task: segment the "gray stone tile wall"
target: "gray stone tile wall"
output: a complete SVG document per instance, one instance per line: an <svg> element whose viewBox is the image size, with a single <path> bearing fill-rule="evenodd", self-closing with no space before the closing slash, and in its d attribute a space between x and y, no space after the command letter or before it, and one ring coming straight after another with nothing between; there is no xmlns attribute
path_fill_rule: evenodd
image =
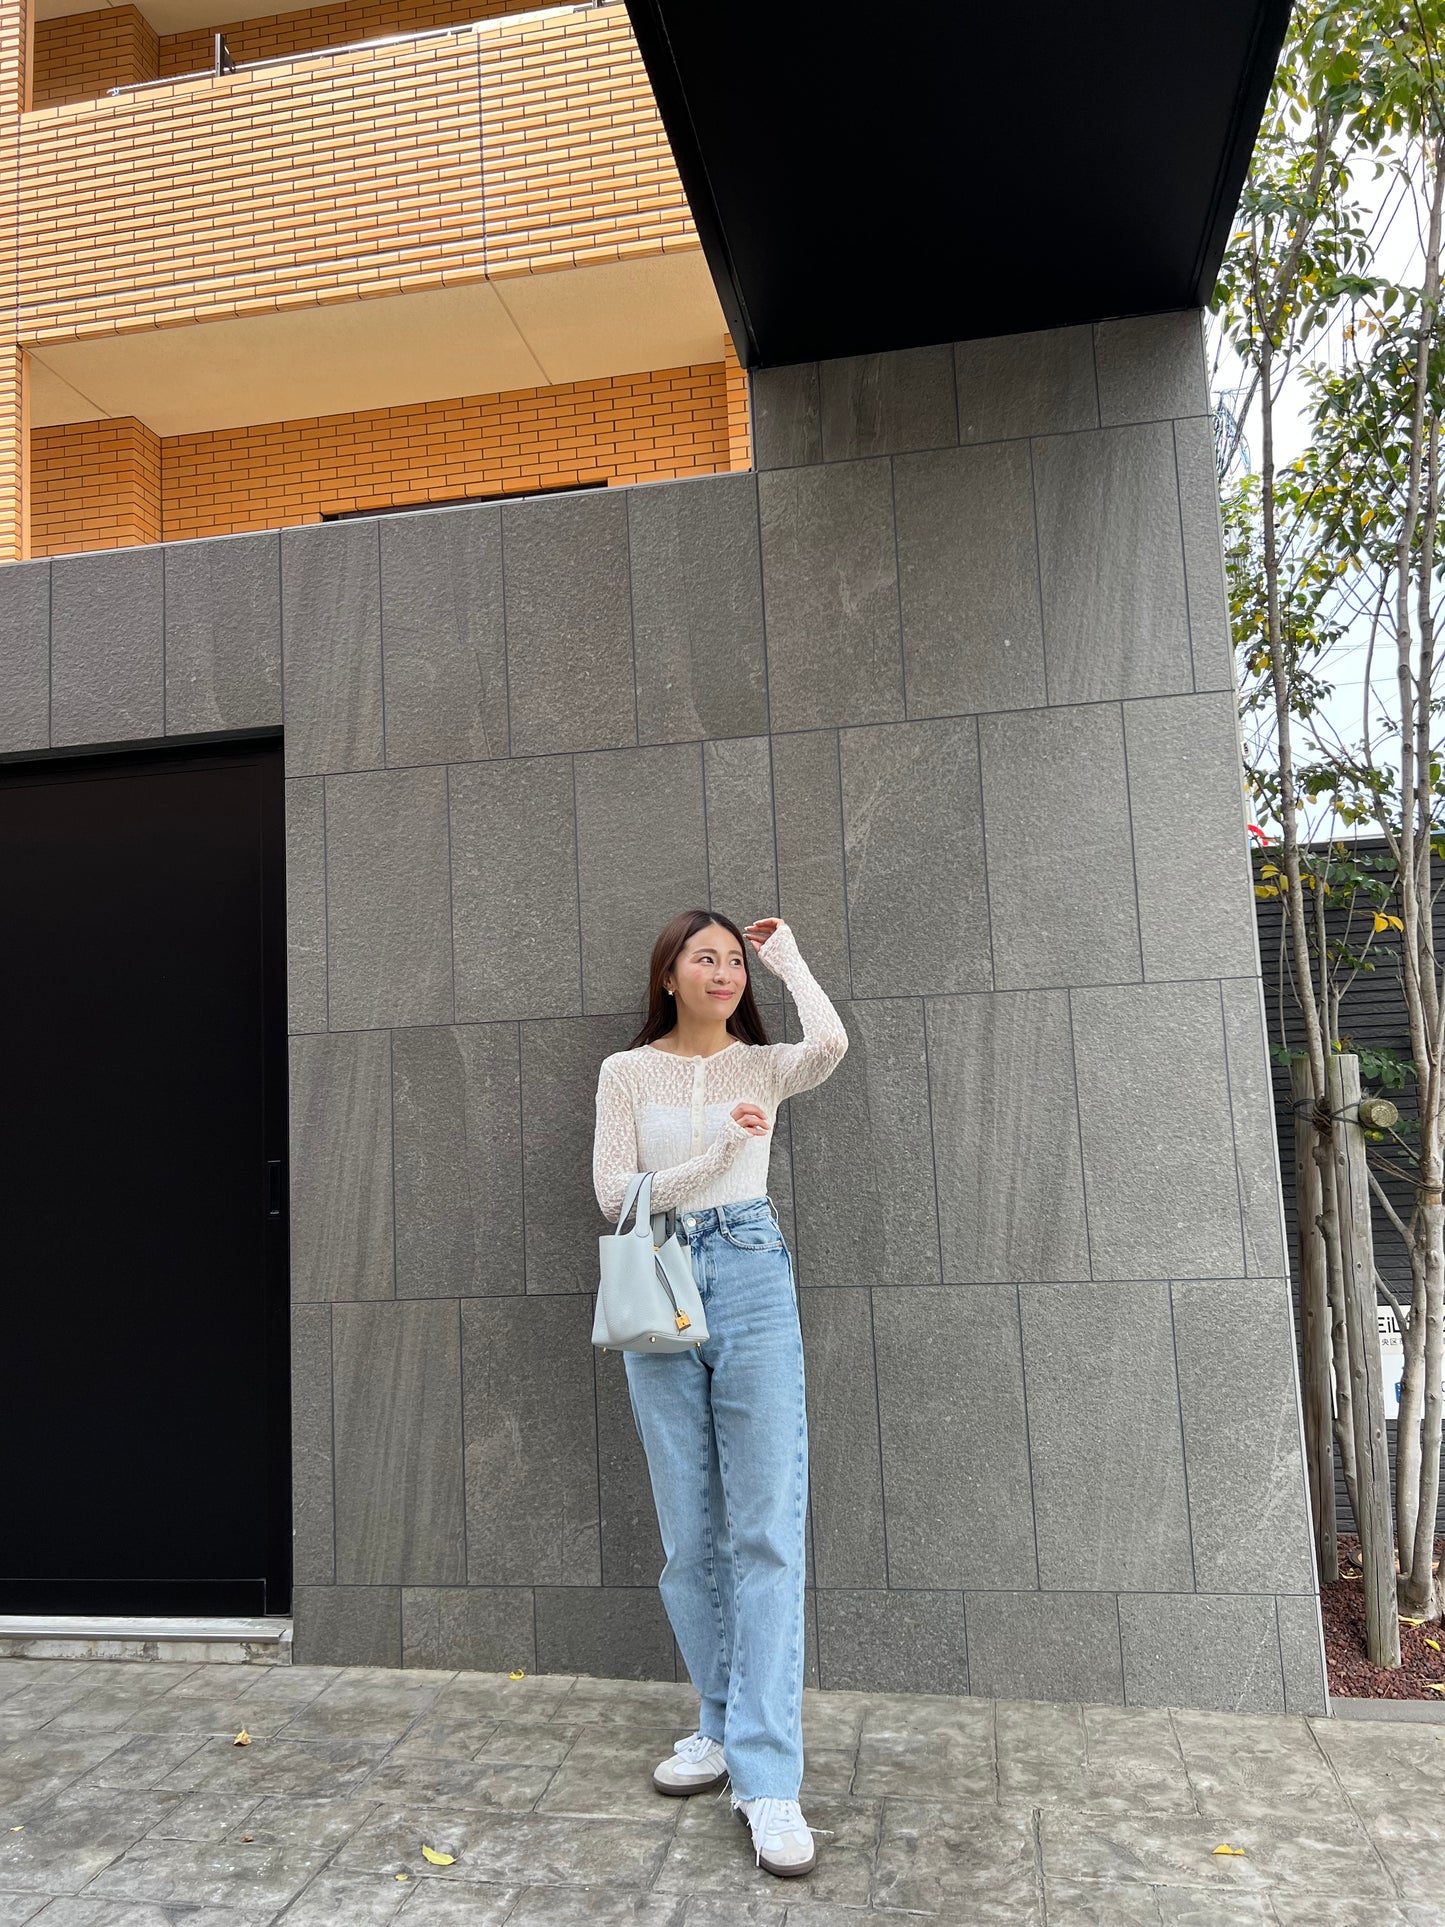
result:
<svg viewBox="0 0 1445 1927"><path fill-rule="evenodd" d="M534 1667L672 1678L679 1665L654 1586L662 1558L620 1364L589 1345L598 1217L589 1177L595 1067L632 1035L654 932L676 907L707 900L741 920L781 911L845 1016L853 1046L833 1080L779 1122L773 1181L798 1260L812 1421L810 1677L833 1687L1319 1710L1324 1694L1305 1501L1198 315L1174 315L757 373L752 404L759 472L36 563L0 570L0 753L285 724L288 783L297 1658L315 1662L490 1667L522 1650Z"/></svg>

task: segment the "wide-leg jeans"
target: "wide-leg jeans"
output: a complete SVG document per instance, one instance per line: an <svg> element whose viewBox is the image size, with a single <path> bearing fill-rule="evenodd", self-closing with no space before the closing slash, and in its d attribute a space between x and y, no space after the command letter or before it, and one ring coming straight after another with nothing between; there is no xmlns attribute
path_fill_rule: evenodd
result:
<svg viewBox="0 0 1445 1927"><path fill-rule="evenodd" d="M792 1264L770 1199L763 1197L682 1214L679 1234L687 1239L710 1336L699 1348L672 1354L624 1353L633 1414L645 1450L666 1562L659 1582L664 1605L701 1703L698 1731L722 1744L735 1798L798 1798L803 1768L801 1719L804 1646L804 1590L808 1452L802 1345Z"/></svg>

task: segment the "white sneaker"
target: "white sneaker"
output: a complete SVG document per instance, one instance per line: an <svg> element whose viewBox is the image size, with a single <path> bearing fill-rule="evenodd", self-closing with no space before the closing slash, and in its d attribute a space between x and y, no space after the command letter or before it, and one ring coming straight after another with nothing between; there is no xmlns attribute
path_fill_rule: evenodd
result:
<svg viewBox="0 0 1445 1927"><path fill-rule="evenodd" d="M659 1764L653 1771L653 1785L658 1792L671 1796L683 1796L715 1790L725 1785L728 1777L724 1752L720 1743L695 1733L674 1744L673 1755Z"/></svg>
<svg viewBox="0 0 1445 1927"><path fill-rule="evenodd" d="M757 1864L770 1873L782 1877L800 1876L811 1872L816 1865L816 1849L798 1801L766 1797L740 1801L734 1796L731 1807L749 1826L755 1848Z"/></svg>

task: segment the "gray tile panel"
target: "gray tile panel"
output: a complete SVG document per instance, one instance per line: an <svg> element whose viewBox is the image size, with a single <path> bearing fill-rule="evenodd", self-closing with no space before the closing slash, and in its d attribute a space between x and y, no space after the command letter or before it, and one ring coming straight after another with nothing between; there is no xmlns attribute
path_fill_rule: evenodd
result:
<svg viewBox="0 0 1445 1927"><path fill-rule="evenodd" d="M881 1458L874 1366L871 1301L867 1291L831 1289L825 1293L803 1293L799 1308L805 1348L814 1575L820 1588L886 1588L887 1574Z"/></svg>
<svg viewBox="0 0 1445 1927"><path fill-rule="evenodd" d="M1092 429L1099 425L1092 330L1087 325L955 343L954 349L960 435L964 444Z"/></svg>
<svg viewBox="0 0 1445 1927"><path fill-rule="evenodd" d="M1219 988L1214 982L1081 990L1070 993L1093 1271L1097 1278L1239 1277L1243 1272L1243 1248Z"/></svg>
<svg viewBox="0 0 1445 1927"><path fill-rule="evenodd" d="M1065 703L1183 692L1193 687L1172 427L1159 423L1037 439L1033 447L1049 701Z"/></svg>
<svg viewBox="0 0 1445 1927"><path fill-rule="evenodd" d="M50 619L51 563L47 559L0 567L0 753L48 748L50 719Z"/></svg>
<svg viewBox="0 0 1445 1927"><path fill-rule="evenodd" d="M759 480L771 719L774 730L896 720L904 715L891 467L885 459L766 473Z"/></svg>
<svg viewBox="0 0 1445 1927"><path fill-rule="evenodd" d="M933 1129L944 1282L955 1283L1083 1279L1090 1273L1068 1003L1063 992L1029 992L929 1000L926 1009Z"/></svg>
<svg viewBox="0 0 1445 1927"><path fill-rule="evenodd" d="M1119 1598L1126 1701L1129 1705L1168 1705L1242 1712L1283 1712L1285 1707L1275 1601L1272 1597L1144 1592Z"/></svg>
<svg viewBox="0 0 1445 1927"><path fill-rule="evenodd" d="M840 734L848 922L854 995L987 990L992 987L977 739L973 721L951 719L845 731Z"/></svg>
<svg viewBox="0 0 1445 1927"><path fill-rule="evenodd" d="M1030 452L1026 441L957 448L901 457L893 463L907 709L912 717L1028 707L1045 702L1044 657Z"/></svg>
<svg viewBox="0 0 1445 1927"><path fill-rule="evenodd" d="M309 777L285 781L286 892L288 1027L291 1032L313 1032L327 1029L327 976L324 777Z"/></svg>
<svg viewBox="0 0 1445 1927"><path fill-rule="evenodd" d="M161 736L164 730L163 609L162 551L156 546L57 557L51 564L51 742L55 747L104 742L118 743Z"/></svg>
<svg viewBox="0 0 1445 1927"><path fill-rule="evenodd" d="M397 1297L494 1296L524 1291L520 1061L518 1033L512 1024L400 1029L393 1036L393 1098L395 1149L396 1283Z"/></svg>
<svg viewBox="0 0 1445 1927"><path fill-rule="evenodd" d="M604 1588L537 1586L536 1597L538 1668L545 1672L574 1672L596 1677L672 1681L675 1675L673 1638L656 1586L634 1589L611 1584Z"/></svg>
<svg viewBox="0 0 1445 1927"><path fill-rule="evenodd" d="M605 1586L638 1587L656 1586L664 1563L647 1462L634 1418L622 1354L616 1352L594 1353L601 1530L601 1570Z"/></svg>
<svg viewBox="0 0 1445 1927"><path fill-rule="evenodd" d="M1107 1592L970 1592L966 1598L970 1651L970 1682L973 1693L1013 1701L1076 1701L1094 1704L1120 1704L1123 1700L1123 1673L1115 1597Z"/></svg>
<svg viewBox="0 0 1445 1927"><path fill-rule="evenodd" d="M924 1694L961 1694L969 1692L968 1657L964 1602L961 1593L944 1591L879 1591L820 1589L817 1595L820 1682L824 1690Z"/></svg>
<svg viewBox="0 0 1445 1927"><path fill-rule="evenodd" d="M453 1014L447 771L439 766L411 770L377 771L328 778L326 786L327 900L330 1022L336 1029L449 1022Z"/></svg>
<svg viewBox="0 0 1445 1927"><path fill-rule="evenodd" d="M170 735L281 724L282 718L280 535L274 531L164 545L166 728Z"/></svg>
<svg viewBox="0 0 1445 1927"><path fill-rule="evenodd" d="M634 488L627 495L636 662L639 741L650 743L750 735L767 729L767 682L763 627L756 477L740 474Z"/></svg>
<svg viewBox="0 0 1445 1927"><path fill-rule="evenodd" d="M536 1671L533 1591L527 1587L454 1586L408 1587L402 1589L402 1664L403 1668L460 1669L472 1672Z"/></svg>
<svg viewBox="0 0 1445 1927"><path fill-rule="evenodd" d="M1227 584L1224 565L1222 526L1212 421L1203 419L1175 421L1173 432L1180 497L1185 574L1195 689L1202 691L1223 690L1234 696L1236 679Z"/></svg>
<svg viewBox="0 0 1445 1927"><path fill-rule="evenodd" d="M497 506L479 506L379 518L382 628L386 700L386 761L392 766L498 757L508 754L507 673L502 582L501 511Z"/></svg>
<svg viewBox="0 0 1445 1927"><path fill-rule="evenodd" d="M378 523L359 519L284 530L281 536L282 607L286 768L292 776L380 767L384 760L383 696Z"/></svg>
<svg viewBox="0 0 1445 1927"><path fill-rule="evenodd" d="M514 1303L479 1298L461 1301L468 1584L600 1586L601 1574L596 1432L590 1298L576 1294Z"/></svg>
<svg viewBox="0 0 1445 1927"><path fill-rule="evenodd" d="M1038 1284L1019 1289L1041 1588L1044 1592L1156 1588L1161 1592L1193 1591L1187 1494L1168 1285L1139 1282L1128 1286Z"/></svg>
<svg viewBox="0 0 1445 1927"><path fill-rule="evenodd" d="M608 1231L591 1185L597 1075L604 1056L627 1046L640 1021L640 1013L621 1017L524 1023L521 1028L527 1289L531 1293L595 1293L597 1281L597 1237Z"/></svg>
<svg viewBox="0 0 1445 1927"><path fill-rule="evenodd" d="M895 1588L967 1587L1031 1589L1038 1583L1030 1495L1029 1455L1016 1293L1012 1287L973 1286L875 1292L873 1305L888 1542L889 1585Z"/></svg>
<svg viewBox="0 0 1445 1927"><path fill-rule="evenodd" d="M1102 425L1208 415L1209 403L1202 316L1197 309L1096 322L1093 327Z"/></svg>
<svg viewBox="0 0 1445 1927"><path fill-rule="evenodd" d="M707 907L708 884L702 750L696 743L576 757L577 848L581 912L584 1009L590 1013L639 1009L645 1001L651 950L661 928L682 910Z"/></svg>
<svg viewBox="0 0 1445 1927"><path fill-rule="evenodd" d="M1117 706L1093 706L985 717L979 723L995 984L1001 989L1133 981L1141 976L1138 908L1129 834L1129 798L1123 727Z"/></svg>
<svg viewBox="0 0 1445 1927"><path fill-rule="evenodd" d="M460 1325L455 1301L337 1305L332 1311L335 1423L337 1580L342 1585L453 1585L465 1583Z"/></svg>
<svg viewBox="0 0 1445 1927"><path fill-rule="evenodd" d="M383 1032L294 1037L290 1043L291 1195L290 1233L292 1292L296 1302L392 1298L393 1290L392 1158L390 1038Z"/></svg>
<svg viewBox="0 0 1445 1927"><path fill-rule="evenodd" d="M1282 1663L1286 1709L1294 1713L1322 1716L1329 1711L1321 1636L1320 1605L1317 1593L1311 1591L1302 1595L1278 1597L1275 1603Z"/></svg>
<svg viewBox="0 0 1445 1927"><path fill-rule="evenodd" d="M451 871L457 1017L470 1021L567 1014L581 1009L580 941L572 759L560 756L460 765L449 770Z"/></svg>
<svg viewBox="0 0 1445 1927"><path fill-rule="evenodd" d="M396 1667L401 1666L401 1589L390 1586L322 1587L298 1585L293 1592L293 1662L299 1666L329 1666L334 1665Z"/></svg>
<svg viewBox="0 0 1445 1927"><path fill-rule="evenodd" d="M292 1551L294 1580L297 1585L331 1586L335 1581L331 1331L332 1307L322 1304L297 1304L291 1314Z"/></svg>
<svg viewBox="0 0 1445 1927"><path fill-rule="evenodd" d="M744 928L752 919L779 914L771 749L768 737L758 736L734 740L708 741L703 748L709 905ZM781 982L762 965L752 970L754 993L761 1003L776 1007L784 994Z"/></svg>
<svg viewBox="0 0 1445 1927"><path fill-rule="evenodd" d="M954 446L958 439L952 347L946 344L829 360L819 363L820 418L823 461L829 462Z"/></svg>
<svg viewBox="0 0 1445 1927"><path fill-rule="evenodd" d="M1285 1280L1175 1284L1172 1293L1195 1571L1201 1592L1302 1593L1312 1589L1314 1578L1301 1443L1289 1285Z"/></svg>
<svg viewBox="0 0 1445 1927"><path fill-rule="evenodd" d="M759 471L822 462L819 366L815 361L774 368L753 370L749 377L751 425L755 465Z"/></svg>
<svg viewBox="0 0 1445 1927"><path fill-rule="evenodd" d="M1288 1269L1281 1205L1279 1162L1261 986L1256 978L1221 983L1230 1098L1234 1131L1234 1146L1247 1275L1269 1277L1283 1275Z"/></svg>
<svg viewBox="0 0 1445 1927"><path fill-rule="evenodd" d="M1258 967L1258 948L1245 824L1241 743L1234 699L1221 694L1144 700L1123 704L1129 792L1145 978L1149 979L1254 975Z"/></svg>
<svg viewBox="0 0 1445 1927"><path fill-rule="evenodd" d="M625 498L610 490L589 490L548 499L510 504L503 509L504 569L512 752L522 754L631 745L637 740Z"/></svg>
<svg viewBox="0 0 1445 1927"><path fill-rule="evenodd" d="M820 984L833 998L851 995L841 801L839 745L836 733L819 731L773 738L773 785L780 912L794 930L803 953Z"/></svg>
<svg viewBox="0 0 1445 1927"><path fill-rule="evenodd" d="M929 1108L929 1077L921 1002L912 998L843 1004L839 1010L850 1040L847 1055L825 1083L791 1102L797 1247L806 1284L826 1287L935 1283L940 1277Z"/></svg>

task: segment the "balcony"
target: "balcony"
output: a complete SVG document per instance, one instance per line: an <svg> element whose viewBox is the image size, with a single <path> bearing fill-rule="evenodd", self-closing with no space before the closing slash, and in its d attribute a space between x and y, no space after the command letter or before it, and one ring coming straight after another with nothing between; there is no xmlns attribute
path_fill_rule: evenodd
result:
<svg viewBox="0 0 1445 1927"><path fill-rule="evenodd" d="M49 424L132 415L160 437L716 362L725 327L625 11L621 5L505 16L442 32L310 52L225 74L167 82L29 111L19 121L17 334L31 354L31 422Z"/></svg>

